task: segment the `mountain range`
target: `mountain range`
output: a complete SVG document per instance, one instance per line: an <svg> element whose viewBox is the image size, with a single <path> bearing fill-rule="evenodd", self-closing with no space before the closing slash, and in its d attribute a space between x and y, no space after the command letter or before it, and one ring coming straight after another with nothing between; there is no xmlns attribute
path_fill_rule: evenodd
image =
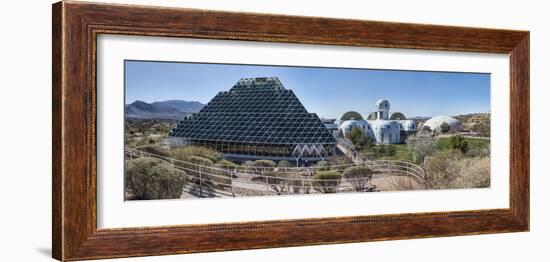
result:
<svg viewBox="0 0 550 262"><path fill-rule="evenodd" d="M204 106L204 104L195 101L175 100L160 101L151 103L146 102L138 100L134 102L125 106L125 116L128 118L153 119L181 119L187 115L191 113L199 112Z"/></svg>

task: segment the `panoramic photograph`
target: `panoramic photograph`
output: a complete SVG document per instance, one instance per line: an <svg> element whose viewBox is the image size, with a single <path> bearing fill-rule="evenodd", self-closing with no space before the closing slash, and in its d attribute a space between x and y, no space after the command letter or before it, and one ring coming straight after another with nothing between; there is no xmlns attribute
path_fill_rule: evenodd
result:
<svg viewBox="0 0 550 262"><path fill-rule="evenodd" d="M125 200L183 199L305 195L310 194L367 193L395 191L490 188L490 177L491 95L490 74L474 73L316 67L228 64L126 60L124 66L125 87L124 170Z"/></svg>

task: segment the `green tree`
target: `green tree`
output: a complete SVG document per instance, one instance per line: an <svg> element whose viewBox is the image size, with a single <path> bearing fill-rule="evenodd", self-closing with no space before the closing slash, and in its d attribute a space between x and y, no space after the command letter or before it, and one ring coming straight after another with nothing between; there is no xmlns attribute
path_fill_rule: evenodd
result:
<svg viewBox="0 0 550 262"><path fill-rule="evenodd" d="M371 169L365 166L354 166L346 169L343 174L344 179L350 183L354 188L355 191L360 192L365 191L370 188L370 183L372 178L373 172Z"/></svg>
<svg viewBox="0 0 550 262"><path fill-rule="evenodd" d="M357 127L353 127L350 131L348 135L349 140L355 145L359 139L363 134L363 132L361 128Z"/></svg>
<svg viewBox="0 0 550 262"><path fill-rule="evenodd" d="M126 165L125 180L125 189L128 194L130 199L148 200L149 199L173 199L180 198L186 181L185 172L176 169L166 162L162 160L154 158L143 157L127 161Z"/></svg>
<svg viewBox="0 0 550 262"><path fill-rule="evenodd" d="M459 135L455 135L451 137L448 146L448 148L455 151L459 151L464 154L468 152L469 146L467 141L463 136Z"/></svg>
<svg viewBox="0 0 550 262"><path fill-rule="evenodd" d="M362 129L358 127L353 127L349 134L349 138L350 140L357 150L362 150L366 148L371 148L373 145L372 139L365 134Z"/></svg>
<svg viewBox="0 0 550 262"><path fill-rule="evenodd" d="M319 192L324 193L335 193L340 184L342 176L339 172L333 171L320 171L312 177L312 184L313 188Z"/></svg>
<svg viewBox="0 0 550 262"><path fill-rule="evenodd" d="M358 150L371 149L374 145L372 139L363 133L359 138L356 143L355 146Z"/></svg>

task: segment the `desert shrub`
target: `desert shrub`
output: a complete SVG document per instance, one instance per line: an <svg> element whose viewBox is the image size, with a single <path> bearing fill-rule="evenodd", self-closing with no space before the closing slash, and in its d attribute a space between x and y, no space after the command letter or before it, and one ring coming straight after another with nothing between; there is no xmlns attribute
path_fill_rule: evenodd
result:
<svg viewBox="0 0 550 262"><path fill-rule="evenodd" d="M200 197L203 197L205 193L209 195L213 195L214 181L214 176L208 174L217 174L215 170L209 167L213 166L213 161L205 157L192 155L192 156L187 157L187 161L192 164L184 164L188 174L189 174L193 177L191 180L194 185L191 193L196 195Z"/></svg>
<svg viewBox="0 0 550 262"><path fill-rule="evenodd" d="M490 137L490 133L491 129L490 128L490 124L484 123L476 123L471 127L471 131L479 133L480 136L486 137Z"/></svg>
<svg viewBox="0 0 550 262"><path fill-rule="evenodd" d="M413 161L417 163L422 163L426 157L433 154L436 150L436 146L437 142L436 139L430 136L416 135L417 136L412 136L407 139L407 147L412 153Z"/></svg>
<svg viewBox="0 0 550 262"><path fill-rule="evenodd" d="M126 161L125 184L125 191L129 194L131 199L137 199L141 200L152 199L171 199L180 198L184 186L186 181L185 172L177 170L163 160L145 157Z"/></svg>
<svg viewBox="0 0 550 262"><path fill-rule="evenodd" d="M261 176L253 177L252 179L253 181L266 183L267 181L268 183L266 176L269 174L274 173L275 168L276 164L274 161L268 160L256 160L254 161L248 161L244 164L247 166L247 171L256 174L260 175Z"/></svg>
<svg viewBox="0 0 550 262"><path fill-rule="evenodd" d="M211 172L217 176L207 176L208 180L212 183L214 187L226 187L231 186L232 182L232 177L236 177L234 175L235 171L234 171L237 167L238 165L230 161L226 160L222 160L215 164L216 169L213 169Z"/></svg>
<svg viewBox="0 0 550 262"><path fill-rule="evenodd" d="M456 180L454 181L453 186L457 188L485 188L490 187L490 157L483 157L479 158L463 159L458 163L459 165L460 173Z"/></svg>
<svg viewBox="0 0 550 262"><path fill-rule="evenodd" d="M158 146L152 145L149 145L141 147L140 146L139 150L145 152L157 155L166 157L170 156L169 152L165 149L162 148Z"/></svg>
<svg viewBox="0 0 550 262"><path fill-rule="evenodd" d="M471 147L469 146L468 152L466 153L466 157L470 158L483 157L489 157L490 155L490 143L485 146L481 146L469 148Z"/></svg>
<svg viewBox="0 0 550 262"><path fill-rule="evenodd" d="M328 166L330 166L329 162L323 160L318 162L313 166L318 170L321 171L326 171L330 169L330 167Z"/></svg>
<svg viewBox="0 0 550 262"><path fill-rule="evenodd" d="M311 182L314 189L322 193L336 193L337 189L340 184L342 175L338 172L334 171L321 171L316 173L313 177Z"/></svg>
<svg viewBox="0 0 550 262"><path fill-rule="evenodd" d="M423 185L413 178L408 176L397 176L389 179L388 182L390 186L391 187L387 190L396 191L420 190L424 189Z"/></svg>
<svg viewBox="0 0 550 262"><path fill-rule="evenodd" d="M269 160L257 160L253 161L249 161L246 165L252 169L254 171L261 174L261 173L269 171L273 171L273 170L276 165L277 164L273 161Z"/></svg>
<svg viewBox="0 0 550 262"><path fill-rule="evenodd" d="M424 167L425 171L425 183L427 188L432 189L440 189L451 188L451 183L455 180L457 175L459 171L454 163L454 162L458 160L458 156L453 152L450 151L446 152L442 152L435 155L426 160Z"/></svg>
<svg viewBox="0 0 550 262"><path fill-rule="evenodd" d="M277 167L285 168L290 167L292 167L292 165L289 161L285 160L282 160L277 163Z"/></svg>
<svg viewBox="0 0 550 262"><path fill-rule="evenodd" d="M277 170L280 172L288 172L293 166L289 161L285 160L282 160L277 163Z"/></svg>
<svg viewBox="0 0 550 262"><path fill-rule="evenodd" d="M352 163L351 159L350 159L345 155L341 155L333 157L332 157L328 159L329 166L332 165L343 165Z"/></svg>
<svg viewBox="0 0 550 262"><path fill-rule="evenodd" d="M203 186L208 187L220 188L224 188L231 187L232 182L231 175L231 174L219 172L215 172L213 173L217 175L215 176L209 175L205 176L207 177L206 183L203 183Z"/></svg>
<svg viewBox="0 0 550 262"><path fill-rule="evenodd" d="M276 165L274 161L270 160L257 160L252 162L252 166L257 167L275 167Z"/></svg>
<svg viewBox="0 0 550 262"><path fill-rule="evenodd" d="M290 180L289 182L289 179L288 181L289 175L285 173L274 172L270 171L272 172L267 172L263 175L267 176L263 179L269 184L269 187L279 195L283 192L285 191L289 191L288 189Z"/></svg>
<svg viewBox="0 0 550 262"><path fill-rule="evenodd" d="M193 164L186 167L187 168L191 170L187 172L189 173L196 178L201 178L206 181L207 177L202 175L205 173L209 173L213 171L209 168L209 167L213 165L213 163L210 159L199 156L189 156L186 160Z"/></svg>
<svg viewBox="0 0 550 262"><path fill-rule="evenodd" d="M207 158L200 156L196 155L192 155L187 158L188 161L195 164L206 166L211 166L213 163L213 161Z"/></svg>
<svg viewBox="0 0 550 262"><path fill-rule="evenodd" d="M296 194L300 193L309 194L311 190L311 183L309 180L305 180L302 176L297 174L294 174L289 176L288 186L291 191Z"/></svg>
<svg viewBox="0 0 550 262"><path fill-rule="evenodd" d="M425 186L429 189L441 189L464 188L481 188L490 186L490 162L489 157L473 158L465 158L453 151L449 151L439 153L427 160L425 164Z"/></svg>
<svg viewBox="0 0 550 262"><path fill-rule="evenodd" d="M343 176L353 187L355 191L360 192L364 191L370 188L370 182L372 178L373 172L371 169L365 166L353 166L348 168L344 171Z"/></svg>
<svg viewBox="0 0 550 262"><path fill-rule="evenodd" d="M213 162L216 162L222 159L222 154L218 152L208 148L197 146L186 146L182 147L178 147L173 149L171 154L174 158L185 161L189 161L189 157L194 156L199 156L208 159Z"/></svg>
<svg viewBox="0 0 550 262"><path fill-rule="evenodd" d="M448 148L455 151L459 151L464 154L468 152L469 146L467 141L463 136L459 135L455 135L451 137L448 146Z"/></svg>
<svg viewBox="0 0 550 262"><path fill-rule="evenodd" d="M237 164L231 161L224 159L217 162L217 165L222 168L227 169L233 170L237 168L238 166Z"/></svg>
<svg viewBox="0 0 550 262"><path fill-rule="evenodd" d="M148 139L145 137L140 137L135 139L132 146L137 147L143 146L148 144Z"/></svg>

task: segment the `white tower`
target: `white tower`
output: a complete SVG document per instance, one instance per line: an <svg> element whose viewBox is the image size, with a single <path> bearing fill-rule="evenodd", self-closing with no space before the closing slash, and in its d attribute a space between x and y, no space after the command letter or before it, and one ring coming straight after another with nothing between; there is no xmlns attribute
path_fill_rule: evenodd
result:
<svg viewBox="0 0 550 262"><path fill-rule="evenodd" d="M377 112L377 120L385 120L389 119L389 115L390 105L387 99L380 99L376 102Z"/></svg>

